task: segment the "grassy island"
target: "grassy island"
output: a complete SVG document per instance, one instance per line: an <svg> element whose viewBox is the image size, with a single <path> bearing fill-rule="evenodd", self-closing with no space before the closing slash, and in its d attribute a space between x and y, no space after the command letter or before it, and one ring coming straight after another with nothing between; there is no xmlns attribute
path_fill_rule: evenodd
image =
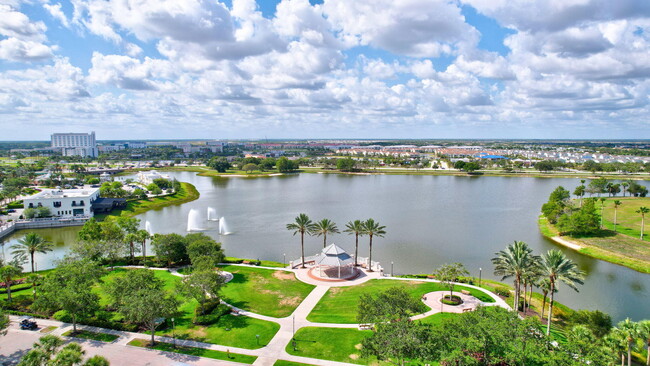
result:
<svg viewBox="0 0 650 366"><path fill-rule="evenodd" d="M180 182L180 189L176 192L172 194L163 196L137 200L128 201L125 208L113 211L106 215L95 215L95 218L102 219L109 215L116 216L126 216L131 217L153 209L160 209L168 206L177 205L193 201L199 198L200 194L193 184L185 182Z"/></svg>
<svg viewBox="0 0 650 366"><path fill-rule="evenodd" d="M560 236L559 231L542 215L538 221L541 234L559 244L560 244L586 255L630 268L636 271L644 273L650 273L650 246L647 241L640 239L641 216L635 211L642 206L650 206L650 198L618 197L611 197L604 202L603 217L603 229L599 234L587 236ZM616 218L616 233L614 229L614 199L623 202L617 209ZM600 210L600 203L596 206Z"/></svg>

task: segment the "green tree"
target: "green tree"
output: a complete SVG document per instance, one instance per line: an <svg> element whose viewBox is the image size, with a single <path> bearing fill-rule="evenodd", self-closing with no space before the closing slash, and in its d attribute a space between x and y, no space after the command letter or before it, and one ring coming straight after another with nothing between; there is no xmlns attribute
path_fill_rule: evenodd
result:
<svg viewBox="0 0 650 366"><path fill-rule="evenodd" d="M649 213L650 211L650 209L646 207L643 206L641 207L635 212L641 214L641 218L642 218L641 222L640 239L643 240L644 232L644 222L645 214Z"/></svg>
<svg viewBox="0 0 650 366"><path fill-rule="evenodd" d="M165 293L163 281L158 280L139 284L134 291L124 294L122 303L116 310L129 322L143 325L151 332L151 345L155 345L155 330L159 323L157 319L171 316L176 312L180 303L175 297Z"/></svg>
<svg viewBox="0 0 650 366"><path fill-rule="evenodd" d="M357 322L361 324L371 324L397 321L400 320L407 320L412 316L426 311L426 308L420 300L415 298L403 289L398 287L392 287L375 295L368 293L362 295L359 301L357 316Z"/></svg>
<svg viewBox="0 0 650 366"><path fill-rule="evenodd" d="M7 330L6 330L9 326L11 322L9 317L5 314L1 312L0 313L0 336L3 336L7 334Z"/></svg>
<svg viewBox="0 0 650 366"><path fill-rule="evenodd" d="M182 279L179 293L197 300L201 309L201 313L205 315L205 303L209 300L214 301L218 301L219 297L219 292L224 283L223 277L219 271L215 271L212 267L207 266L203 268L197 268L195 267L191 274Z"/></svg>
<svg viewBox="0 0 650 366"><path fill-rule="evenodd" d="M607 188L608 180L603 177L600 177L589 182L589 192L593 193L597 193L599 195L607 192Z"/></svg>
<svg viewBox="0 0 650 366"><path fill-rule="evenodd" d="M545 172L552 171L554 168L553 163L549 161L540 161L534 164L534 168L541 172Z"/></svg>
<svg viewBox="0 0 650 366"><path fill-rule="evenodd" d="M502 276L502 280L512 277L514 281L514 288L515 292L514 307L517 312L519 308L520 290L523 276L527 269L534 265L536 258L532 255L532 251L524 241L515 241L504 250L497 252L495 257L491 260L495 267L494 274L498 276Z"/></svg>
<svg viewBox="0 0 650 366"><path fill-rule="evenodd" d="M211 168L216 170L221 173L225 173L227 169L231 169L231 165L225 157L214 157L209 160L209 161L207 165Z"/></svg>
<svg viewBox="0 0 650 366"><path fill-rule="evenodd" d="M169 267L174 263L179 263L186 262L189 258L187 251L185 240L181 235L174 233L169 234L155 234L151 243L158 259L162 262L166 262Z"/></svg>
<svg viewBox="0 0 650 366"><path fill-rule="evenodd" d="M9 263L5 264L0 267L0 279L4 282L7 295L7 302L12 302L11 288L14 279L22 274L22 268L17 261L14 261Z"/></svg>
<svg viewBox="0 0 650 366"><path fill-rule="evenodd" d="M60 310L64 310L71 316L73 323L73 332L76 332L76 325L78 320L88 316L92 316L99 307L99 296L91 290L94 285L100 282L100 279L103 274L103 269L93 262L89 260L83 260L79 261L68 261L59 266L55 271L46 276L41 287L41 294L34 304L35 308L53 312Z"/></svg>
<svg viewBox="0 0 650 366"><path fill-rule="evenodd" d="M481 167L478 162L472 161L465 164L464 165L462 169L466 172L470 174L480 169Z"/></svg>
<svg viewBox="0 0 650 366"><path fill-rule="evenodd" d="M434 277L441 283L449 288L450 292L450 301L453 297L453 291L455 284L460 277L470 274L461 263L456 262L451 264L445 264L436 269L433 273Z"/></svg>
<svg viewBox="0 0 650 366"><path fill-rule="evenodd" d="M47 335L40 338L38 342L34 343L33 348L23 356L18 364L20 366L65 366L82 365L83 359L85 352L79 344L74 342L66 344L61 338L53 335ZM96 355L90 358L83 363L84 366L108 366L109 362L104 357Z"/></svg>
<svg viewBox="0 0 650 366"><path fill-rule="evenodd" d="M632 365L631 355L632 357L632 349L639 334L639 328L638 324L632 321L628 317L625 320L618 323L617 326L618 329L625 338L627 342L627 362L628 366Z"/></svg>
<svg viewBox="0 0 650 366"><path fill-rule="evenodd" d="M189 259L194 267L200 259L207 260L207 264L210 268L214 268L218 263L223 262L224 257L224 253L221 247L221 244L217 242L203 233L194 233L186 235L185 239L187 243L187 252Z"/></svg>
<svg viewBox="0 0 650 366"><path fill-rule="evenodd" d="M273 158L265 158L260 162L259 167L263 170L271 170L276 164L276 160Z"/></svg>
<svg viewBox="0 0 650 366"><path fill-rule="evenodd" d="M337 225L329 219L325 218L315 223L314 233L318 236L323 236L323 248L326 248L327 236L328 233L339 233Z"/></svg>
<svg viewBox="0 0 650 366"><path fill-rule="evenodd" d="M283 173L286 172L291 172L296 170L299 169L299 163L295 161L292 161L285 157L280 157L276 162L275 164L279 172Z"/></svg>
<svg viewBox="0 0 650 366"><path fill-rule="evenodd" d="M402 320L390 323L380 323L375 325L376 331L369 337L363 339L362 343L361 354L365 357L374 356L381 361L387 361L392 364L399 365L405 365L406 360L411 359L418 359L424 354L426 349L429 345L428 341L431 337L431 328L418 322L413 322L406 320Z"/></svg>
<svg viewBox="0 0 650 366"><path fill-rule="evenodd" d="M541 259L541 271L543 275L549 279L550 285L550 291L549 310L546 335L549 335L553 312L555 291L560 281L577 292L577 284L583 284L584 274L571 259L568 259L560 250L554 249L548 251Z"/></svg>
<svg viewBox="0 0 650 366"><path fill-rule="evenodd" d="M601 208L600 219L599 229L601 229L602 231L603 226L604 208L604 203L606 200L607 199L603 197L599 199L599 200L601 204Z"/></svg>
<svg viewBox="0 0 650 366"><path fill-rule="evenodd" d="M582 207L577 211L561 215L557 223L557 227L562 234L569 234L573 236L588 235L592 235L598 233L600 229L599 220L599 216L596 211L595 204L595 199L587 199Z"/></svg>
<svg viewBox="0 0 650 366"><path fill-rule="evenodd" d="M365 235L365 231L364 224L361 220L355 220L353 221L349 221L346 225L346 229L343 231L351 235L355 235L355 252L354 256L355 260L355 267L359 265L358 262L358 257L359 237Z"/></svg>
<svg viewBox="0 0 650 366"><path fill-rule="evenodd" d="M292 231L294 236L299 233L301 237L301 268L305 268L304 243L304 234L312 235L314 231L316 226L306 214L302 213L296 217L294 222L286 225L287 230Z"/></svg>
<svg viewBox="0 0 650 366"><path fill-rule="evenodd" d="M585 194L585 186L583 185L581 185L576 187L573 193L575 196L580 198L580 208L582 205L582 201L583 197Z"/></svg>
<svg viewBox="0 0 650 366"><path fill-rule="evenodd" d="M34 273L35 272L34 263L34 255L36 252L45 254L46 253L52 251L52 243L48 241L41 236L31 231L18 241L18 243L13 245L12 248L13 249L12 254L21 258L25 258L29 255L31 266L31 272Z"/></svg>
<svg viewBox="0 0 650 366"><path fill-rule="evenodd" d="M650 320L643 320L638 323L639 328L638 329L640 337L643 339L647 346L647 353L646 366L650 366Z"/></svg>
<svg viewBox="0 0 650 366"><path fill-rule="evenodd" d="M614 231L617 232L617 211L618 207L623 203L619 200L615 200L613 201L614 211Z"/></svg>
<svg viewBox="0 0 650 366"><path fill-rule="evenodd" d="M379 223L375 222L373 218L369 218L363 223L364 229L364 235L369 236L369 248L368 271L373 273L372 264L372 253L373 237L377 236L381 238L386 234L385 230L386 226L379 225Z"/></svg>
<svg viewBox="0 0 650 366"><path fill-rule="evenodd" d="M581 325L586 327L598 338L602 338L609 333L613 326L611 316L601 311L597 310L592 311L590 310L580 310L571 314L568 319L568 323L572 326Z"/></svg>
<svg viewBox="0 0 650 366"><path fill-rule="evenodd" d="M348 158L344 158L338 159L336 161L336 168L341 171L345 172L349 172L357 170L356 169L356 160L355 160L350 157L346 157Z"/></svg>
<svg viewBox="0 0 650 366"><path fill-rule="evenodd" d="M242 170L246 172L246 173L250 173L256 170L259 170L259 168L256 164L248 163L249 164L245 164L242 168Z"/></svg>

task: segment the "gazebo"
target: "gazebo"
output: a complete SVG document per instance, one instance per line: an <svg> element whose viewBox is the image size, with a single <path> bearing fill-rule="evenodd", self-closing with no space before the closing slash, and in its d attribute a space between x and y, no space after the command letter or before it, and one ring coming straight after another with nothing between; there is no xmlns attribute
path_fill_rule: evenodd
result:
<svg viewBox="0 0 650 366"><path fill-rule="evenodd" d="M356 274L356 270L354 266L354 261L350 255L346 251L334 244L330 244L330 245L322 249L321 253L314 257L315 268L318 272L319 277L324 278L334 278L339 279L344 278L348 278Z"/></svg>

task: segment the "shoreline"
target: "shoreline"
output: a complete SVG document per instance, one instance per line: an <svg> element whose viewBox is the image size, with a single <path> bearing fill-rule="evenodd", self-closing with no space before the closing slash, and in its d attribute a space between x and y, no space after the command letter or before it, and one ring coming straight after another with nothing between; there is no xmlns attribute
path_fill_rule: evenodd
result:
<svg viewBox="0 0 650 366"><path fill-rule="evenodd" d="M650 274L650 262L638 259L619 252L606 250L595 245L590 245L587 241L591 238L586 238L575 241L560 237L553 225L549 224L546 218L540 216L538 220L538 225L540 234L557 244L565 247L584 255L628 268L641 273ZM620 233L616 235L624 235Z"/></svg>

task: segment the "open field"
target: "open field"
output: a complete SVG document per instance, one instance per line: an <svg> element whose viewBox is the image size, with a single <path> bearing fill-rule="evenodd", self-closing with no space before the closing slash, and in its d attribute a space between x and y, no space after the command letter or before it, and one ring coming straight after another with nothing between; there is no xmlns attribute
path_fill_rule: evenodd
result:
<svg viewBox="0 0 650 366"><path fill-rule="evenodd" d="M260 314L275 317L288 317L312 290L315 286L304 283L296 279L293 273L285 271L239 266L224 266L220 269L233 273L234 278L222 288L222 299L233 306Z"/></svg>
<svg viewBox="0 0 650 366"><path fill-rule="evenodd" d="M636 212L642 206L650 208L650 197L608 197L604 203L603 217L603 221L605 228L614 231L614 217L615 213L614 204L615 199L621 201L621 205L616 210L616 223L617 221L616 232L638 239L640 238L641 220L641 215ZM646 230L650 222L650 214L646 214ZM644 240L650 239L648 232L644 229ZM597 203L597 208L600 208L600 203Z"/></svg>
<svg viewBox="0 0 650 366"><path fill-rule="evenodd" d="M372 330L361 331L354 329L336 328L304 327L297 331L295 335L296 345L296 352L293 348L293 344L289 343L286 348L286 352L292 355L359 364L364 365L372 364L375 360L361 359L360 348L361 341L372 334Z"/></svg>
<svg viewBox="0 0 650 366"><path fill-rule="evenodd" d="M375 294L393 287L399 287L405 290L413 297L418 298L429 292L438 291L448 291L447 287L435 282L429 282L414 280L410 281L392 280L379 280L375 279L356 286L346 287L331 287L308 316L307 319L312 322L331 323L341 323L352 324L356 323L357 311L359 299L362 294ZM485 302L494 302L493 299L481 291L458 285L454 287L454 291L468 290L474 296Z"/></svg>

